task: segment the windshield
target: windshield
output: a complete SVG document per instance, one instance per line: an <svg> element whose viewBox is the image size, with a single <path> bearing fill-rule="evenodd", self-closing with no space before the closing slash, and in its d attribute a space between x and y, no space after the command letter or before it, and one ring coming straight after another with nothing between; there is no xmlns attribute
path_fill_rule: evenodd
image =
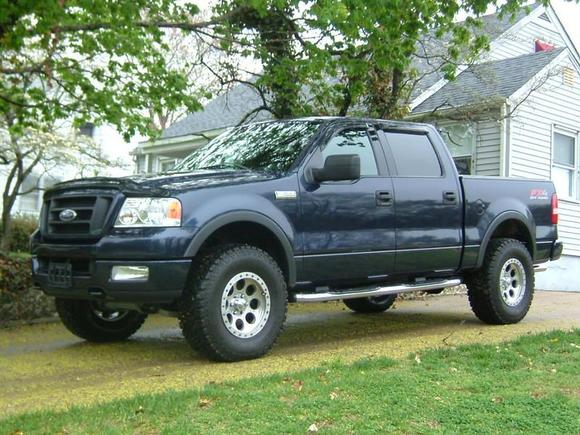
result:
<svg viewBox="0 0 580 435"><path fill-rule="evenodd" d="M320 126L320 121L308 120L298 120L294 121L279 121L251 124L235 128L224 133L196 150L175 167L175 171L189 171L197 169L230 168L236 168L256 170L285 171L289 169L300 153L309 142Z"/></svg>

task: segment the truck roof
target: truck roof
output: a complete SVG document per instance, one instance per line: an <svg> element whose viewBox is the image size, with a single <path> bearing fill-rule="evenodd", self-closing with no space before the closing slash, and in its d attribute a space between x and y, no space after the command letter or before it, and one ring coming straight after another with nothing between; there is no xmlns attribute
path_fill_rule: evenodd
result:
<svg viewBox="0 0 580 435"><path fill-rule="evenodd" d="M413 122L393 120L363 117L354 117L348 116L344 117L340 116L312 116L308 117L303 117L261 121L253 122L244 125L278 122L305 121L318 121L327 123L336 122L363 122L373 124L391 125L394 127L416 127L420 126L425 127L432 127L430 124Z"/></svg>

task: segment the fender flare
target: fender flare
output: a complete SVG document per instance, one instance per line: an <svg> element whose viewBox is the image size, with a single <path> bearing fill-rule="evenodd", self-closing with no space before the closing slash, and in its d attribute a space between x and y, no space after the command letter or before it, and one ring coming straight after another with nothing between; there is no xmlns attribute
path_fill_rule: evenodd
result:
<svg viewBox="0 0 580 435"><path fill-rule="evenodd" d="M486 231L479 249L476 267L478 269L482 267L488 245L496 229L503 223L509 220L515 220L521 223L525 228L531 241L530 249L532 256L532 260L535 256L535 238L532 231L531 232L529 223L526 218L522 213L515 211L507 211L502 213L493 220Z"/></svg>
<svg viewBox="0 0 580 435"><path fill-rule="evenodd" d="M235 211L223 214L211 220L202 227L196 234L190 243L184 255L186 257L192 258L196 255L203 244L213 233L222 227L229 224L239 222L252 222L263 226L273 233L282 247L286 258L286 265L288 272L289 287L294 285L296 281L296 266L294 260L294 252L292 246L288 237L278 224L270 218L260 213L249 211Z"/></svg>

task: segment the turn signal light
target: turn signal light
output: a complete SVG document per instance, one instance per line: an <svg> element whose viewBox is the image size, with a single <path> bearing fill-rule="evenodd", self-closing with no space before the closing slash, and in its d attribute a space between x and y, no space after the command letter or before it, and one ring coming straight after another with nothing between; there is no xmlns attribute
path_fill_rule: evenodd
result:
<svg viewBox="0 0 580 435"><path fill-rule="evenodd" d="M181 207L181 202L175 199L172 199L168 206L167 211L167 218L172 220L181 221L182 212Z"/></svg>

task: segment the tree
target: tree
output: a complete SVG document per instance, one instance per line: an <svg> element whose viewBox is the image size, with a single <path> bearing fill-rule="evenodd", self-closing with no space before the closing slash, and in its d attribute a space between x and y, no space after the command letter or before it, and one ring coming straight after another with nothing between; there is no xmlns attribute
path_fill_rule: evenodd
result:
<svg viewBox="0 0 580 435"><path fill-rule="evenodd" d="M168 47L165 36L167 30L174 29L192 33L210 29L227 17L219 17L204 21L196 20L198 8L192 3L163 0L42 0L0 0L0 113L16 113L11 129L23 129L51 123L57 120L73 118L78 126L86 121L113 124L128 138L138 131L144 134L151 134L149 110L158 113L184 106L190 111L201 108L197 96L189 94L187 79L181 70L175 70L168 66L166 54Z"/></svg>
<svg viewBox="0 0 580 435"><path fill-rule="evenodd" d="M207 92L193 92L191 86L202 52L194 52L192 56L171 57L174 41L185 44L200 31L211 31L224 17L203 20L198 17L198 9L194 4L164 0L42 0L0 0L0 161L6 180L3 190L2 231L2 250L9 248L11 223L10 213L26 179L33 171L48 170L55 165L76 164L82 168L105 162L95 144L74 137L74 128L88 121L97 124L112 124L128 139L137 132L150 135L170 121L173 115L183 110L192 111L200 108L200 98L207 96ZM69 124L66 130L54 129L60 121Z"/></svg>
<svg viewBox="0 0 580 435"><path fill-rule="evenodd" d="M261 61L262 70L252 84L263 97L263 106L258 110L268 110L276 117L281 118L311 113L316 114L345 115L353 112L376 117L401 117L418 77L413 61L425 37L436 38L444 49L436 52L433 56L439 58L435 66L447 79L452 79L461 63L470 63L489 43L487 36L478 32L481 26L480 18L492 5L501 16L511 16L527 3L522 0L469 0L465 1L421 0L400 1L396 0L264 0L258 1L222 0L216 8L217 15L229 17L213 34L220 38L221 46L233 55L250 57ZM464 22L456 22L459 12L466 12L469 16Z"/></svg>
<svg viewBox="0 0 580 435"><path fill-rule="evenodd" d="M221 89L220 83L213 71L217 70L225 52L208 43L196 33L185 33L179 29L171 29L166 31L163 39L167 46L167 50L164 53L167 68L182 75L186 83L184 94L202 103L207 101ZM151 106L148 111L153 131L161 131L185 116L189 112L186 103L176 107L162 107L155 109Z"/></svg>
<svg viewBox="0 0 580 435"><path fill-rule="evenodd" d="M55 128L41 130L30 127L16 130L12 129L16 116L6 112L0 120L0 170L6 178L2 192L2 204L0 242L0 252L6 252L10 250L12 239L12 211L18 197L39 189L41 187L36 185L24 190L25 181L35 172L39 180L44 174L59 175L68 170L71 177L79 174L94 175L106 167L110 167L116 164L103 156L99 147L92 139L75 134L70 128L59 129Z"/></svg>

